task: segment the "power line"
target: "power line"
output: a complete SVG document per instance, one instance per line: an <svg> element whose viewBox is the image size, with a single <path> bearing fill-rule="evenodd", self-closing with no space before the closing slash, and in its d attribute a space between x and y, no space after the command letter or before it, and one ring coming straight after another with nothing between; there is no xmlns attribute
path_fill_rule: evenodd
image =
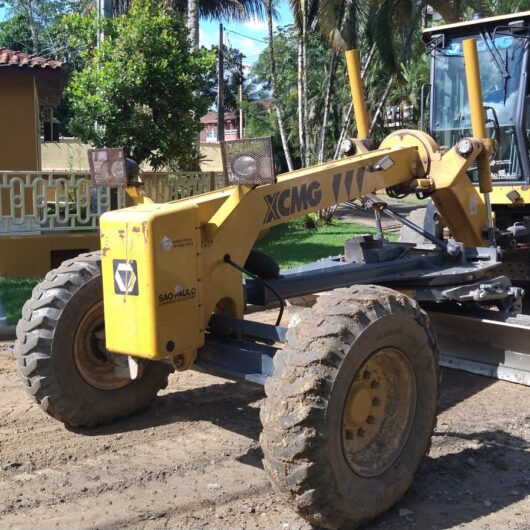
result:
<svg viewBox="0 0 530 530"><path fill-rule="evenodd" d="M268 41L264 39L256 39L258 38L248 36L232 30L230 30L226 32L228 33L232 33L241 37L243 37L262 44L267 44Z"/></svg>

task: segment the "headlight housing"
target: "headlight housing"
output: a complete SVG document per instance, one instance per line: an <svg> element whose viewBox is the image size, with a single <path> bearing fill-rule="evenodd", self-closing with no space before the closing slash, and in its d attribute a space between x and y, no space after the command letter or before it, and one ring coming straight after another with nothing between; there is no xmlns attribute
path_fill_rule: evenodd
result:
<svg viewBox="0 0 530 530"><path fill-rule="evenodd" d="M269 136L265 138L247 139L223 142L221 145L226 185L230 186L235 185L245 185L252 186L273 183L276 181L276 176L272 144L272 140Z"/></svg>

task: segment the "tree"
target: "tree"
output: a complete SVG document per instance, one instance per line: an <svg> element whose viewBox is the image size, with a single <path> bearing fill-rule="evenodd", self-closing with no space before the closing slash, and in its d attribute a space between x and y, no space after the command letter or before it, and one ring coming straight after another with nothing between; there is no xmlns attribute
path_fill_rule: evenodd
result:
<svg viewBox="0 0 530 530"><path fill-rule="evenodd" d="M274 52L273 17L273 0L266 0L268 35L269 66L271 89L272 87L272 103L276 112L278 123L278 127L282 143L284 153L289 171L293 171L293 165L286 133L282 108L278 98L277 83L276 58Z"/></svg>
<svg viewBox="0 0 530 530"><path fill-rule="evenodd" d="M94 26L85 28L93 19L89 17L73 17L70 22L77 32L85 25L84 52L88 66L74 74L67 91L74 115L70 125L72 131L84 141L91 141L97 146L123 146L129 156L140 162L147 161L156 169L166 165L187 169L196 162L198 155L193 145L201 127L199 118L209 108L207 99L198 95L204 77L214 61L212 54L204 50L191 52L187 29L179 17L169 16L162 6L149 0L134 0L128 15L104 21L106 37L99 49L94 47Z"/></svg>
<svg viewBox="0 0 530 530"><path fill-rule="evenodd" d="M162 5L172 13L180 13L187 21L187 26L190 32L190 40L192 41L194 49L198 49L199 45L199 19L232 20L264 19L265 13L264 0L158 0ZM115 14L125 14L130 8L132 4L132 0L113 0L114 10Z"/></svg>
<svg viewBox="0 0 530 530"><path fill-rule="evenodd" d="M290 3L293 10L299 35L302 60L299 63L299 84L302 88L299 92L300 105L301 109L307 109L307 67L306 63L307 47L307 35L308 27L318 28L320 32L334 50L329 63L327 81L324 100L324 110L320 135L318 140L317 159L318 163L323 162L324 156L328 123L330 116L331 101L335 83L335 78L340 53L359 46L358 35L361 31L362 21L365 17L363 4L354 0L291 0ZM311 146L307 144L307 151L311 150ZM306 163L310 163L310 157L307 157ZM299 124L301 130L303 124Z"/></svg>
<svg viewBox="0 0 530 530"><path fill-rule="evenodd" d="M26 18L22 14L18 14L0 23L0 48L6 48L32 54L33 48L32 35Z"/></svg>
<svg viewBox="0 0 530 530"><path fill-rule="evenodd" d="M33 54L55 54L57 50L53 29L61 17L67 13L74 12L84 6L87 0L8 0L0 2L0 7L7 8L9 19L2 24L3 28L0 33L7 33L14 37L11 41L12 45L18 43L17 51L26 51Z"/></svg>

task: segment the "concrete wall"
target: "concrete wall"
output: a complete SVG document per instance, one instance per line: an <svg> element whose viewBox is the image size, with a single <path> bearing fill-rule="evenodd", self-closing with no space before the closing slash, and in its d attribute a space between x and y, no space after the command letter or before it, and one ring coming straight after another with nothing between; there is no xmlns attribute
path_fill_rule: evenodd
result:
<svg viewBox="0 0 530 530"><path fill-rule="evenodd" d="M72 258L83 252L98 250L100 246L99 233L72 234L64 233L63 234L11 236L0 237L0 276L23 277L43 276L50 270L60 265L62 261Z"/></svg>
<svg viewBox="0 0 530 530"><path fill-rule="evenodd" d="M88 171L89 168L87 150L92 146L83 143L76 139L61 139L61 142L41 142L42 171L55 170L73 170Z"/></svg>
<svg viewBox="0 0 530 530"><path fill-rule="evenodd" d="M18 170L35 171L40 169L40 144L38 128L39 121L38 110L38 96L34 78L30 76L2 75L0 79L0 102L2 102L0 110L0 170ZM10 215L11 211L8 194L4 191L0 196L0 201L3 215ZM28 214L32 213L31 192L26 192L25 201L28 206Z"/></svg>
<svg viewBox="0 0 530 530"><path fill-rule="evenodd" d="M34 78L29 76L18 76L2 75L0 82L1 119L0 136L0 170L40 170L40 165L38 126L38 111L37 94Z"/></svg>
<svg viewBox="0 0 530 530"><path fill-rule="evenodd" d="M220 144L216 143L201 143L201 155L205 156L201 163L201 170L206 172L213 171L219 172L223 171L223 167L220 146Z"/></svg>
<svg viewBox="0 0 530 530"><path fill-rule="evenodd" d="M41 144L42 162L42 170L82 170L86 171L89 169L88 162L87 151L91 146L83 143L75 139L61 139L61 142L44 142ZM203 143L201 146L201 153L204 158L201 163L201 170L206 172L213 171L222 171L222 162L219 144L211 143ZM153 169L146 165L143 169L147 172Z"/></svg>

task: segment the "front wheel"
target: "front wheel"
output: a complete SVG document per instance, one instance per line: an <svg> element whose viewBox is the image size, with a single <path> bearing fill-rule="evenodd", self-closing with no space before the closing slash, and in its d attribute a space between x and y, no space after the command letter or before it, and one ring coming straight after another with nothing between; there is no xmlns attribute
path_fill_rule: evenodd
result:
<svg viewBox="0 0 530 530"><path fill-rule="evenodd" d="M106 350L100 253L90 253L64 263L59 268L48 273L44 281L37 286L23 308L22 318L17 325L17 338L15 350L19 375L29 393L48 414L70 426L81 427L91 427L125 417L144 408L160 389L166 386L171 367L165 363L155 362L140 362L139 378L132 380L128 377L126 356L114 354Z"/></svg>
<svg viewBox="0 0 530 530"><path fill-rule="evenodd" d="M423 457L428 450L436 416L438 384L438 359L433 337L426 315L414 301L390 289L373 286L359 286L347 289L340 289L321 297L311 310L302 310L298 324L288 330L285 348L275 357L275 373L266 383L266 400L261 413L263 432L261 439L265 467L273 482L302 515L314 525L327 528L352 527L372 519L392 507L408 489Z"/></svg>

